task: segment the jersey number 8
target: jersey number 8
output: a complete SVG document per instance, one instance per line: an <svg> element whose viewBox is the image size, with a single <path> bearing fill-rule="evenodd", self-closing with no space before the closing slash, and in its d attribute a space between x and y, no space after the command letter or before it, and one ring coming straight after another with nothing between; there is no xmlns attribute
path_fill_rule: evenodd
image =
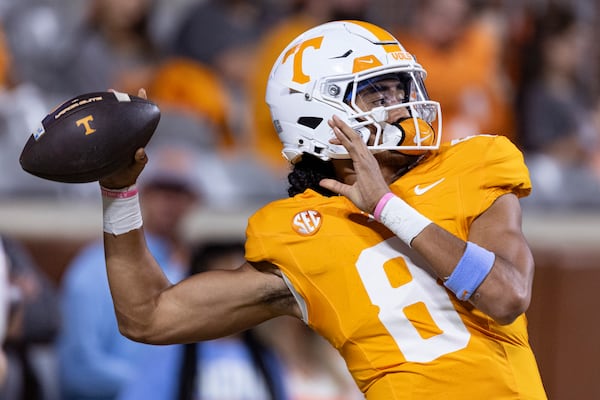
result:
<svg viewBox="0 0 600 400"><path fill-rule="evenodd" d="M408 362L429 362L439 357L466 347L470 338L470 334L454 307L445 289L437 283L435 279L423 269L419 267L408 257L398 251L398 247L403 245L399 238L393 237L363 251L357 260L356 267L372 303L379 307L379 318L394 340ZM392 284L386 270L386 263L392 260L399 261L406 266L409 277L399 284ZM398 269L398 262L392 264Z"/></svg>

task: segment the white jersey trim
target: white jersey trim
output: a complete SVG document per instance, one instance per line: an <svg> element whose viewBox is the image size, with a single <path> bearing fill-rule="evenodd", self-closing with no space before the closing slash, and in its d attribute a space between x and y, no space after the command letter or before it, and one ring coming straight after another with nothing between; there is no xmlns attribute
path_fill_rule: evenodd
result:
<svg viewBox="0 0 600 400"><path fill-rule="evenodd" d="M292 293L301 310L302 315L302 319L307 325L308 323L308 319L306 302L296 289L295 289L293 285L289 279L285 274L283 271L281 271L284 281L289 289Z"/></svg>

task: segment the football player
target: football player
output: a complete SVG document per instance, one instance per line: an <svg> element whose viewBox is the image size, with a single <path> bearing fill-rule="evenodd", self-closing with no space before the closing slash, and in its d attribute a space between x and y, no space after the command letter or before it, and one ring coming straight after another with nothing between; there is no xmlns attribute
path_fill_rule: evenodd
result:
<svg viewBox="0 0 600 400"><path fill-rule="evenodd" d="M247 222L246 262L234 271L210 271L173 285L163 275L144 245L135 181L148 159L140 148L131 167L101 181L103 188L105 251L110 284L121 332L134 340L157 344L199 341L232 334L278 316L287 315L301 319L338 349L355 381L368 399L546 399L534 355L528 342L525 312L530 302L534 263L522 231L519 198L531 192L528 172L521 153L506 137L485 135L468 137L440 146L442 126L439 103L429 99L423 82L426 72L388 31L361 21L335 21L312 28L290 43L273 66L267 89L267 102L286 157L293 167L289 175L289 198L275 201L258 210Z"/></svg>

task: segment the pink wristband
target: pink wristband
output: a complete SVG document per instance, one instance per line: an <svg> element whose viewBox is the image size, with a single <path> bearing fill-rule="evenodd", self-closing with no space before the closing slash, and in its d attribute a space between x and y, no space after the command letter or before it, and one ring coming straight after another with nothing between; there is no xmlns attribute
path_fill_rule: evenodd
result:
<svg viewBox="0 0 600 400"><path fill-rule="evenodd" d="M108 189L101 186L101 192L102 196L110 198L114 198L123 199L130 198L138 194L137 186L133 185L126 188L114 190L115 189Z"/></svg>
<svg viewBox="0 0 600 400"><path fill-rule="evenodd" d="M392 192L388 192L382 196L378 202L374 211L374 217L377 221L381 221L380 220L381 213L383 209L388 202L394 195Z"/></svg>

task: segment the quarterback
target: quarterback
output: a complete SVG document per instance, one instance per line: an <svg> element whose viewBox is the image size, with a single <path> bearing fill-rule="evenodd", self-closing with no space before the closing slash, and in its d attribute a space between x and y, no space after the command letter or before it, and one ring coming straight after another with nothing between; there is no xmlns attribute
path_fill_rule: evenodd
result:
<svg viewBox="0 0 600 400"><path fill-rule="evenodd" d="M121 333L134 340L153 344L182 343L210 339L238 332L275 317L289 315L303 320L339 351L355 381L367 399L546 399L534 355L528 342L526 311L530 301L534 267L532 255L522 232L519 198L531 191L528 171L517 148L503 136L479 135L441 144L442 124L439 103L428 98L424 83L426 72L389 32L363 21L336 21L317 26L303 33L285 48L271 70L266 99L283 148L283 156L290 161L289 198L272 202L256 212L247 223L246 262L234 271L210 271L172 285L152 258L144 242L135 182L148 160L143 149L138 149L132 166L100 181L102 186L106 265Z"/></svg>

